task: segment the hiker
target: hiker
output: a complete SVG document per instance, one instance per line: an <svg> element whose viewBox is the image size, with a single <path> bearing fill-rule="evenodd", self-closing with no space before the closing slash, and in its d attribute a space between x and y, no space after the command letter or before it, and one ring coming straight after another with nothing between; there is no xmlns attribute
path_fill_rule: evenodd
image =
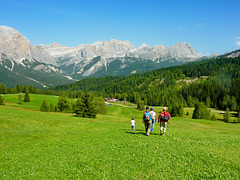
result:
<svg viewBox="0 0 240 180"><path fill-rule="evenodd" d="M152 117L152 127L150 131L153 132L154 130L154 126L156 119L157 121L157 116L155 112L154 113L153 108L151 108L151 111L150 111L152 115L153 119Z"/></svg>
<svg viewBox="0 0 240 180"><path fill-rule="evenodd" d="M171 117L171 115L166 111L167 109L168 108L164 107L162 112L160 114L158 118L158 124L160 121L160 135L165 135L168 123L168 121Z"/></svg>
<svg viewBox="0 0 240 180"><path fill-rule="evenodd" d="M145 125L146 135L149 136L150 131L152 124L152 120L153 118L151 112L149 111L149 107L146 107L146 110L143 114L143 122Z"/></svg>
<svg viewBox="0 0 240 180"><path fill-rule="evenodd" d="M134 117L132 117L132 120L130 122L131 128L132 126L132 131L135 131L135 127L136 121L135 122Z"/></svg>

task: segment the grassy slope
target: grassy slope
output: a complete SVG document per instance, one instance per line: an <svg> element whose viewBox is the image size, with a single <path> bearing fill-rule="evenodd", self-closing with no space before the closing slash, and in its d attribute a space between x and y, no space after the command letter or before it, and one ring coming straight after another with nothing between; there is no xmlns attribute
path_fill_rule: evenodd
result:
<svg viewBox="0 0 240 180"><path fill-rule="evenodd" d="M6 94L2 95L3 99L7 106L23 109L30 109L34 110L39 111L43 100L45 99L47 101L48 105L51 103L54 105L57 105L58 99L58 97L56 96L43 95L35 94L29 94L30 100L30 102L24 102L20 105L16 103L18 103L18 94ZM24 98L24 93L20 93L22 97L23 100Z"/></svg>
<svg viewBox="0 0 240 180"><path fill-rule="evenodd" d="M74 117L70 114L36 112L36 107L22 110L10 109L8 105L5 107L0 107L0 175L2 179L33 178L41 178L46 179L59 178L64 179L68 178L91 179L130 179L135 178L144 179L148 178L155 179L174 179L178 178L183 179L204 179L208 178L219 179L240 179L240 158L239 160L240 128L240 124L229 124L204 120L195 120L184 118L172 118L166 136L159 136L159 126L157 125L154 133L148 137L144 135L144 128L141 122L142 113L133 108L118 106L107 107L109 111L107 115L98 115L97 119L86 119ZM138 131L131 133L129 123L132 116L136 117ZM52 99L52 96L45 96L46 100Z"/></svg>

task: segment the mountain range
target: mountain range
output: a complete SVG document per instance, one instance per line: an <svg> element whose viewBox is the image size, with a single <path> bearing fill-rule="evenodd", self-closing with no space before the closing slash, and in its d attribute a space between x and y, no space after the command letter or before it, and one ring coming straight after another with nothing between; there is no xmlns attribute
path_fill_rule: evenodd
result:
<svg viewBox="0 0 240 180"><path fill-rule="evenodd" d="M40 88L70 83L74 81L88 77L99 77L109 75L113 76L118 75L128 75L170 66L176 65L188 62L195 61L201 57L199 53L188 43L178 43L175 45L170 47L166 47L162 45L157 45L152 47L145 44L138 47L133 46L129 41L113 40L101 42L102 41L97 41L91 44L84 44L74 47L69 47L63 46L55 42L48 45L40 44L35 46L31 44L29 40L15 29L5 26L0 26L0 82L4 83L8 86L16 85L16 83L26 85L32 85Z"/></svg>

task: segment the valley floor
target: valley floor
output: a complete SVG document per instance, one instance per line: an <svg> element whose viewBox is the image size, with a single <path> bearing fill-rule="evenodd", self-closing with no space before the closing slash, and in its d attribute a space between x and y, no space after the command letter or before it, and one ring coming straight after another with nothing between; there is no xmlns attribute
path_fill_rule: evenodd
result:
<svg viewBox="0 0 240 180"><path fill-rule="evenodd" d="M172 118L165 137L159 135L160 127L156 124L155 130L149 137L145 136L144 127L141 122L142 117L142 113L131 107L113 106L108 107L108 115L98 115L96 119L87 119L75 117L71 114L57 113L48 113L40 112L35 109L21 108L23 109L14 109L0 106L0 173L1 179L240 179L240 150L240 124L203 120L196 120L185 118ZM130 121L133 115L137 122L137 127L135 132L131 132Z"/></svg>

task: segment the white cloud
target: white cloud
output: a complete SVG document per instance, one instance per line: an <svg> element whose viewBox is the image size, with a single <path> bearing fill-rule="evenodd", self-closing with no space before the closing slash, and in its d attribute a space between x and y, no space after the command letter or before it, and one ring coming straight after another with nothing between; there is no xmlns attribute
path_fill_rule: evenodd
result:
<svg viewBox="0 0 240 180"><path fill-rule="evenodd" d="M237 41L236 40L235 45L240 47L240 41Z"/></svg>
<svg viewBox="0 0 240 180"><path fill-rule="evenodd" d="M179 32L180 31L188 29L185 27L178 27Z"/></svg>
<svg viewBox="0 0 240 180"><path fill-rule="evenodd" d="M206 24L204 22L194 25L195 28L198 28L204 26Z"/></svg>
<svg viewBox="0 0 240 180"><path fill-rule="evenodd" d="M235 39L240 39L240 37L235 37Z"/></svg>

